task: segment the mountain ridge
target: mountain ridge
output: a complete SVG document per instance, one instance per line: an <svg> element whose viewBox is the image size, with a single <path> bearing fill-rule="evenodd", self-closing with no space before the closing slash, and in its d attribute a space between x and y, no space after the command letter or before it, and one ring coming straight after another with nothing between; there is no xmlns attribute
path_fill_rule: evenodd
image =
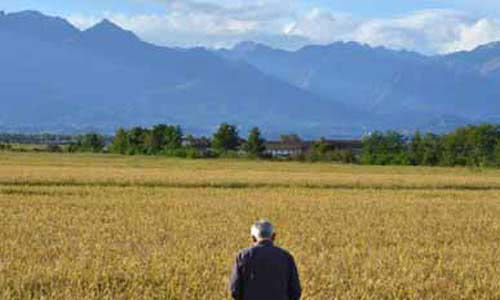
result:
<svg viewBox="0 0 500 300"><path fill-rule="evenodd" d="M0 128L31 128L35 130L47 130L95 128L111 134L116 128L167 122L178 124L197 134L209 134L220 123L226 121L236 123L244 132L253 126L260 126L267 135L277 136L282 132L296 132L306 137L350 136L358 137L366 131L391 129L412 130L439 123L437 130L453 129L454 123L471 123L495 119L500 113L498 102L497 67L494 60L465 62L460 56L425 56L415 52L372 47L354 42L338 42L327 46L313 45L294 51L275 49L256 42L241 43L232 49L178 48L162 47L142 41L137 35L105 19L86 30L79 30L64 19L31 12L16 13L14 18L9 14L0 15L0 41L4 46L0 51L0 62L4 67L4 75L0 74L0 98L4 103L4 110L0 112ZM494 45L469 53L473 56L483 49L494 49Z"/></svg>
<svg viewBox="0 0 500 300"><path fill-rule="evenodd" d="M133 34L108 21L103 21L87 30L74 32L73 36L54 39L51 32L46 32L37 37L11 30L7 27L0 27L0 41L5 47L0 48L0 63L5 67L0 79L0 97L5 105L0 114L0 128L32 128L40 130L56 130L60 128L72 128L76 130L92 127L111 133L117 128L139 125L149 126L155 123L170 123L179 124L199 134L209 134L220 123L226 121L236 123L244 132L253 126L261 126L264 132L276 132L289 130L302 131L306 134L329 134L331 126L351 128L359 132L360 127L348 118L360 118L362 113L343 104L336 104L262 73L249 64L230 62L203 48L177 49L156 46L142 41ZM53 23L49 16L40 23ZM34 32L38 33L36 26L32 26Z"/></svg>
<svg viewBox="0 0 500 300"><path fill-rule="evenodd" d="M485 68L491 72L500 68L500 51L496 51L495 43L466 52L441 56L427 56L414 52L388 49L383 47L374 48L354 42L336 42L329 45L312 45L293 51L274 49L261 44L242 43L251 46L243 47L239 45L232 50L217 50L218 54L229 59L244 61L271 75L326 98L335 96L340 100L384 114L405 114L411 116L422 114L437 116L453 111L459 117L477 120L492 110L498 112L500 104L488 102L499 98L500 92L497 86L497 78L486 76ZM496 58L483 65L474 56L484 48L493 50L491 55ZM457 57L464 55L473 62L466 65ZM417 124L423 120L415 120Z"/></svg>

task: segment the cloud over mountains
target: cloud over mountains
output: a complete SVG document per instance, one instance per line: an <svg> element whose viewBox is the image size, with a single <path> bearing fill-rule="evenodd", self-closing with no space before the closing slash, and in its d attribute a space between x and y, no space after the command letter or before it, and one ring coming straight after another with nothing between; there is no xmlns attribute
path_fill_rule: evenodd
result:
<svg viewBox="0 0 500 300"><path fill-rule="evenodd" d="M234 1L207 0L201 1L189 0L157 1L164 4L165 12L161 14L141 14L133 15L117 14L109 12L102 15L72 15L67 17L76 27L83 28L90 27L105 17L125 28L132 30L146 40L161 45L188 47L197 46L216 47L231 47L242 41L249 40L266 43L279 48L296 49L309 44L327 44L337 41L355 41L373 46L384 46L395 49L407 49L427 54L446 53L462 50L470 50L480 45L500 39L500 20L461 11L438 9L417 11L405 15L388 17L369 18L333 11L320 7L312 7L305 9L299 5L299 1L289 0Z"/></svg>

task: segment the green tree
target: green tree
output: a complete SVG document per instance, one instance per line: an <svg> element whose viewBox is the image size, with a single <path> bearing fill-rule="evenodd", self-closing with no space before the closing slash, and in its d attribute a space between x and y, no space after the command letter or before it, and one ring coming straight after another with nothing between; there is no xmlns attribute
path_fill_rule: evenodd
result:
<svg viewBox="0 0 500 300"><path fill-rule="evenodd" d="M391 164L408 164L409 162L405 137L401 134L395 131L388 131L384 133L375 132L369 136L364 138L361 157L361 161L366 164L388 165Z"/></svg>
<svg viewBox="0 0 500 300"><path fill-rule="evenodd" d="M372 165L376 164L378 160L377 156L381 155L380 154L379 149L379 145L383 139L383 132L376 131L369 135L365 136L362 140L362 144L361 161L364 164Z"/></svg>
<svg viewBox="0 0 500 300"><path fill-rule="evenodd" d="M495 151L497 140L500 136L500 126L496 125L487 125L475 126L468 126L456 129L455 131L441 137L442 151L441 164L450 166L459 165L463 166L467 165L472 166L488 166L495 165L496 158Z"/></svg>
<svg viewBox="0 0 500 300"><path fill-rule="evenodd" d="M121 154L125 154L128 152L129 146L128 137L128 133L125 129L121 128L120 128L116 131L110 150L113 153Z"/></svg>
<svg viewBox="0 0 500 300"><path fill-rule="evenodd" d="M454 166L459 164L460 155L459 151L460 147L456 135L452 134L449 134L442 136L442 155L440 164L444 166Z"/></svg>
<svg viewBox="0 0 500 300"><path fill-rule="evenodd" d="M150 133L151 135L148 141L148 147L150 153L155 154L167 149L171 150L181 148L183 135L181 128L179 126L175 126L163 124L158 125L154 126Z"/></svg>
<svg viewBox="0 0 500 300"><path fill-rule="evenodd" d="M497 167L500 167L500 138L498 138L496 143L495 152L495 163Z"/></svg>
<svg viewBox="0 0 500 300"><path fill-rule="evenodd" d="M427 133L424 137L422 142L424 151L423 150L422 165L435 166L440 163L442 155L442 151L441 140L440 136L431 133Z"/></svg>
<svg viewBox="0 0 500 300"><path fill-rule="evenodd" d="M361 161L366 164L403 164L410 163L416 165L426 165L433 166L437 165L454 166L458 165L465 166L491 166L500 165L499 143L500 139L500 125L485 124L478 126L468 126L456 129L455 131L444 135L436 135L429 132L422 137L418 131L407 146L405 138L395 132L389 131L385 133L376 132L370 136L363 139L363 148L361 157Z"/></svg>
<svg viewBox="0 0 500 300"><path fill-rule="evenodd" d="M236 126L226 123L222 123L219 127L216 133L213 135L212 146L214 150L220 153L237 150L240 143L238 131Z"/></svg>
<svg viewBox="0 0 500 300"><path fill-rule="evenodd" d="M158 153L159 152L164 149L165 143L165 132L168 126L164 124L154 125L151 131L151 136L148 140L148 147L150 152L154 154Z"/></svg>
<svg viewBox="0 0 500 300"><path fill-rule="evenodd" d="M129 130L127 137L128 137L128 146L129 144L128 154L146 154L148 149L148 145L151 144L150 137L151 137L148 129L145 129L141 127L135 127Z"/></svg>
<svg viewBox="0 0 500 300"><path fill-rule="evenodd" d="M182 147L183 133L183 132L180 126L168 126L165 130L165 147L171 149L177 149Z"/></svg>
<svg viewBox="0 0 500 300"><path fill-rule="evenodd" d="M104 137L103 136L96 133L90 133L81 137L81 138L79 142L79 151L90 152L98 153L103 151L102 150L104 149L105 145Z"/></svg>
<svg viewBox="0 0 500 300"><path fill-rule="evenodd" d="M500 127L489 124L484 124L473 129L474 137L475 151L474 151L477 158L477 165L484 166L495 165L495 154L497 139L500 135Z"/></svg>
<svg viewBox="0 0 500 300"><path fill-rule="evenodd" d="M421 165L423 160L424 150L422 139L422 135L421 135L420 131L417 131L411 140L410 146L409 147L410 151L409 156L411 164L416 165Z"/></svg>
<svg viewBox="0 0 500 300"><path fill-rule="evenodd" d="M260 157L262 157L265 150L265 141L262 137L259 128L256 127L251 130L249 134L248 139L244 146L244 150L248 152L251 156Z"/></svg>

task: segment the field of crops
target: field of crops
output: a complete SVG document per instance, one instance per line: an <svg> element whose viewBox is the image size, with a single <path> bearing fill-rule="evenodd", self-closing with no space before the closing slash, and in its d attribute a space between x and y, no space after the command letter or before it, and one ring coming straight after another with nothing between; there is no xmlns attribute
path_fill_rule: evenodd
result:
<svg viewBox="0 0 500 300"><path fill-rule="evenodd" d="M294 163L210 160L198 161L104 155L0 153L0 299L229 299L227 285L234 257L240 248L249 246L249 227L257 218L268 218L276 224L278 232L277 244L289 250L296 258L304 290L304 299L317 300L342 299L500 299L500 171L493 170L395 167L373 167Z"/></svg>

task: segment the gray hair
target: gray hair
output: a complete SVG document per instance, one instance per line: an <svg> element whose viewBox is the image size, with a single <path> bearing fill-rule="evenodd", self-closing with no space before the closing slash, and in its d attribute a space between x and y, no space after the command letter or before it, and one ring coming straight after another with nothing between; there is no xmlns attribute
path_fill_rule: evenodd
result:
<svg viewBox="0 0 500 300"><path fill-rule="evenodd" d="M251 228L251 235L257 239L270 239L275 232L274 230L274 226L268 221L263 219L256 222Z"/></svg>

